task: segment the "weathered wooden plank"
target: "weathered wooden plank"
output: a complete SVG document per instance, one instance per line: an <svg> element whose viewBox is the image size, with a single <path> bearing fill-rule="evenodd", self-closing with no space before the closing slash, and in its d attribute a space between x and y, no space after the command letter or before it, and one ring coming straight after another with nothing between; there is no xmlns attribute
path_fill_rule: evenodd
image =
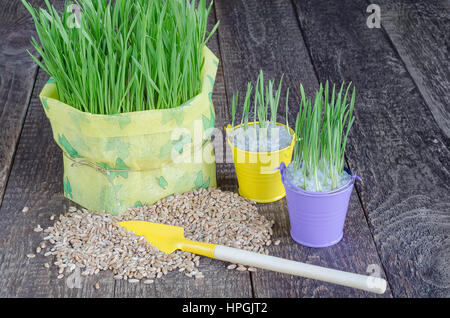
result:
<svg viewBox="0 0 450 318"><path fill-rule="evenodd" d="M103 294L92 292L95 279L86 279L82 290L66 288L64 280L58 281L54 270L50 272L42 266L46 260L41 256L28 260L25 255L32 252L42 239L33 229L39 223L42 227L50 225L49 216L64 211L68 202L64 200L61 189L62 163L57 146L52 140L50 126L41 108L38 95L48 76L40 72L33 91L37 68L25 49L31 49L30 37L35 34L32 18L19 1L0 3L0 44L0 111L1 115L0 124L2 131L0 138L0 198L5 194L5 201L1 204L0 255L0 297L60 297L80 295L99 296ZM12 178L6 191L6 183L13 157L16 163L11 172ZM45 1L30 1L34 7L42 6ZM20 212L25 205L31 208L27 215ZM64 1L52 1L60 10ZM19 136L24 125L24 127L19 144ZM29 103L30 111L25 119ZM15 156L16 145L18 150ZM113 291L112 286L108 290Z"/></svg>
<svg viewBox="0 0 450 318"><path fill-rule="evenodd" d="M16 147L29 101L35 78L36 68L31 66L28 70L4 65L0 65L0 125L1 129L0 140L0 205L2 199L8 178Z"/></svg>
<svg viewBox="0 0 450 318"><path fill-rule="evenodd" d="M299 245L292 240L289 233L289 218L285 199L271 204L260 205L260 211L269 218L275 220L273 241L280 240L280 245L268 247L271 255L280 256L290 259L315 265L368 275L377 272L380 277L386 278L383 269L371 238L371 234L355 190L352 195L344 228L344 237L337 245L325 248L310 248ZM304 279L277 273L272 273L267 278L268 272L258 271L253 277L257 297L312 297L316 298L329 297L391 297L389 285L385 294L380 295L308 279Z"/></svg>
<svg viewBox="0 0 450 318"><path fill-rule="evenodd" d="M215 126L216 130L213 136L213 144L215 149L216 161L217 181L218 187L224 190L233 191L236 187L236 180L234 170L234 166L232 163L232 156L230 152L226 153L227 149L225 142L225 133L224 128L230 121L230 113L227 107L226 90L224 79L223 68L218 38L218 32L217 30L208 43L208 46L220 60L213 92L213 99L216 115L216 119ZM208 24L209 31L211 30L217 21L214 8L213 6L209 17Z"/></svg>
<svg viewBox="0 0 450 318"><path fill-rule="evenodd" d="M394 296L403 297L448 297L450 293L450 251L449 247L450 175L450 142L437 124L425 102L383 29L371 29L366 26L366 12L367 2L350 0L337 2L304 0L295 2L301 27L315 67L321 80L330 79L335 82L354 81L358 94L355 110L356 122L350 136L351 143L347 153L351 165L363 179L363 183L357 185L370 226Z"/></svg>
<svg viewBox="0 0 450 318"><path fill-rule="evenodd" d="M450 13L450 2L445 0L431 1L406 1L402 0L388 1L383 0L378 2L381 9L381 23L399 54L437 123L447 137L450 138L450 57L449 53Z"/></svg>
<svg viewBox="0 0 450 318"><path fill-rule="evenodd" d="M44 234L34 232L33 228L39 224L44 228L53 224L49 219L52 214L58 215L66 211L70 202L63 197L62 184L62 160L61 151L53 140L49 122L42 109L38 95L49 76L39 69L36 83L18 146L10 176L0 211L0 252L2 259L0 266L0 297L78 297L82 296L91 297L112 297L114 293L114 282L110 273L103 273L98 277L81 278L81 289L75 288L69 288L66 284L66 279L57 280L57 270L53 264L50 270L43 267L44 262L51 262L52 258L46 258L41 254L32 259L27 259L26 254L33 253L35 249L42 240ZM98 280L103 287L98 291L92 287ZM24 206L30 207L30 211L26 213L21 212Z"/></svg>
<svg viewBox="0 0 450 318"><path fill-rule="evenodd" d="M231 105L232 96L237 89L244 95L248 81L255 82L260 68L264 71L265 78L278 80L284 74L284 87L291 87L290 96L292 103L290 110L290 125L293 126L297 109L293 101L299 97L298 86L302 82L307 93L312 93L317 83L306 49L297 43L302 40L297 21L293 17L292 5L288 1L273 4L269 1L219 1L215 4L217 17L221 22L219 33L220 46L227 90L228 105ZM280 107L278 120L284 122L284 107ZM283 90L280 105L284 105L285 90ZM241 111L239 108L236 116L237 120L241 118ZM280 16L280 14L287 14L287 16ZM296 61L295 65L292 61Z"/></svg>
<svg viewBox="0 0 450 318"><path fill-rule="evenodd" d="M319 85L300 31L292 4L287 1L248 1L220 1L216 3L216 14L221 23L219 36L227 93L228 105L231 105L232 93L237 89L244 91L247 81L254 81L260 67L264 70L266 78L277 78L285 72L285 87L291 87L290 119L293 124L298 108L297 104L299 92L298 87L301 82L310 94ZM303 247L293 242L289 235L289 224L285 199L275 203L259 205L260 211L275 220L274 240L281 239L281 245L270 249L273 255L353 272L365 273L367 266L371 264L381 265L363 213L355 195L353 195L345 230L345 239L340 243L327 249L315 249ZM316 296L329 297L353 296L354 297L369 296L369 294L355 290L312 280L260 270L252 275L255 297L312 297ZM390 296L389 290L384 296Z"/></svg>
<svg viewBox="0 0 450 318"><path fill-rule="evenodd" d="M33 62L26 50L27 48L31 50L30 37L35 34L33 20L20 1L4 1L0 3L0 127L1 131L0 138L0 204L1 204L17 144L29 102L35 79L37 67ZM34 4L43 3L43 1L34 1Z"/></svg>

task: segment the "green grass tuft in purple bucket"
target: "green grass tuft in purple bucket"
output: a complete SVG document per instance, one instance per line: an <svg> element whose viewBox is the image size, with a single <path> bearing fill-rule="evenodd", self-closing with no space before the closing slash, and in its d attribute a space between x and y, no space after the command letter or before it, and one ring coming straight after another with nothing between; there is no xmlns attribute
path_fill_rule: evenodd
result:
<svg viewBox="0 0 450 318"><path fill-rule="evenodd" d="M326 192L331 191L345 184L351 176L344 170L345 152L348 135L355 119L353 114L355 99L355 88L353 87L351 98L349 95L351 83L344 89L344 83L337 92L334 84L330 95L328 80L324 87L322 83L313 100L307 99L302 85L300 85L301 98L299 111L296 119L295 130L297 138L294 147L293 159L286 172L289 180L295 185L306 190L316 192Z"/></svg>

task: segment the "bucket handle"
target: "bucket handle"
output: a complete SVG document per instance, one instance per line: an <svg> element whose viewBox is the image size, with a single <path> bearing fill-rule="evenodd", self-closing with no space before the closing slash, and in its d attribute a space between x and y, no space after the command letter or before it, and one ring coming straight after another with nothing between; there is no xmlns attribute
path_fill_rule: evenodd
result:
<svg viewBox="0 0 450 318"><path fill-rule="evenodd" d="M277 168L276 169L280 170L281 177L282 179L282 183L286 184L287 183L289 187L290 187L296 190L299 188L297 187L290 182L286 176L286 166L284 162L281 162L280 166Z"/></svg>

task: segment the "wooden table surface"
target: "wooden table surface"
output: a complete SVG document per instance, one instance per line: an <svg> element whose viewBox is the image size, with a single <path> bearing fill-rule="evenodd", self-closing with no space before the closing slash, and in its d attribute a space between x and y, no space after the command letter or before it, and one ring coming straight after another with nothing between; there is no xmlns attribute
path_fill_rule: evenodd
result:
<svg viewBox="0 0 450 318"><path fill-rule="evenodd" d="M316 0L217 0L210 16L210 26L220 19L220 28L208 45L221 60L213 96L216 113L216 128L229 123L232 94L237 89L244 91L247 81L254 80L260 67L268 78L278 78L284 72L286 86L291 87L290 119L292 125L298 108L299 84L303 84L310 95L325 80L353 82L357 89L356 116L347 151L347 163L362 178L352 195L342 241L335 246L318 249L303 247L293 242L289 235L289 223L285 198L275 203L259 205L260 212L275 220L274 239L281 239L281 245L269 247L272 255L362 274L377 270L388 280L388 290L381 296L317 281L262 270L243 273L227 270L224 262L203 259L200 268L205 275L205 280L190 279L179 273L171 273L151 285L135 284L113 280L110 271L82 280L82 288L68 288L63 280L56 279L57 272L43 267L44 257L26 258L42 237L32 229L37 225L50 226L49 215L63 213L72 203L62 196L62 153L52 138L51 128L37 96L49 76L33 63L25 49L31 49L30 39L35 33L31 17L19 1L0 0L0 297L376 297L450 297L450 64L449 51L450 15L449 1L377 0L381 10L381 28L369 28L366 23L370 1L352 0L338 1ZM225 190L237 191L233 163L217 163L218 185ZM23 206L30 206L30 213L22 213ZM100 291L91 287L97 282L101 283ZM44 1L31 1L36 8ZM61 8L63 1L51 1Z"/></svg>

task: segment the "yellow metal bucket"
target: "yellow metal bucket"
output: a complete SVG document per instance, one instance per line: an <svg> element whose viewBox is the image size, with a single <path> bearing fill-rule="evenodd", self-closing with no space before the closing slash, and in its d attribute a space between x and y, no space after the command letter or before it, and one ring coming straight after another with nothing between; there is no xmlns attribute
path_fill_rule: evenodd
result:
<svg viewBox="0 0 450 318"><path fill-rule="evenodd" d="M295 138L295 134L293 130L289 128L292 138L291 144L287 147L276 151L268 152L251 152L236 148L227 136L227 139L232 151L239 188L239 194L248 199L260 203L267 203L276 201L282 198L286 195L284 187L281 180L281 172L277 169L283 161L286 166L291 162ZM231 124L226 127L227 132L231 130ZM287 126L277 122L277 125L286 127ZM240 125L233 127L237 129ZM253 122L248 124L253 125Z"/></svg>

